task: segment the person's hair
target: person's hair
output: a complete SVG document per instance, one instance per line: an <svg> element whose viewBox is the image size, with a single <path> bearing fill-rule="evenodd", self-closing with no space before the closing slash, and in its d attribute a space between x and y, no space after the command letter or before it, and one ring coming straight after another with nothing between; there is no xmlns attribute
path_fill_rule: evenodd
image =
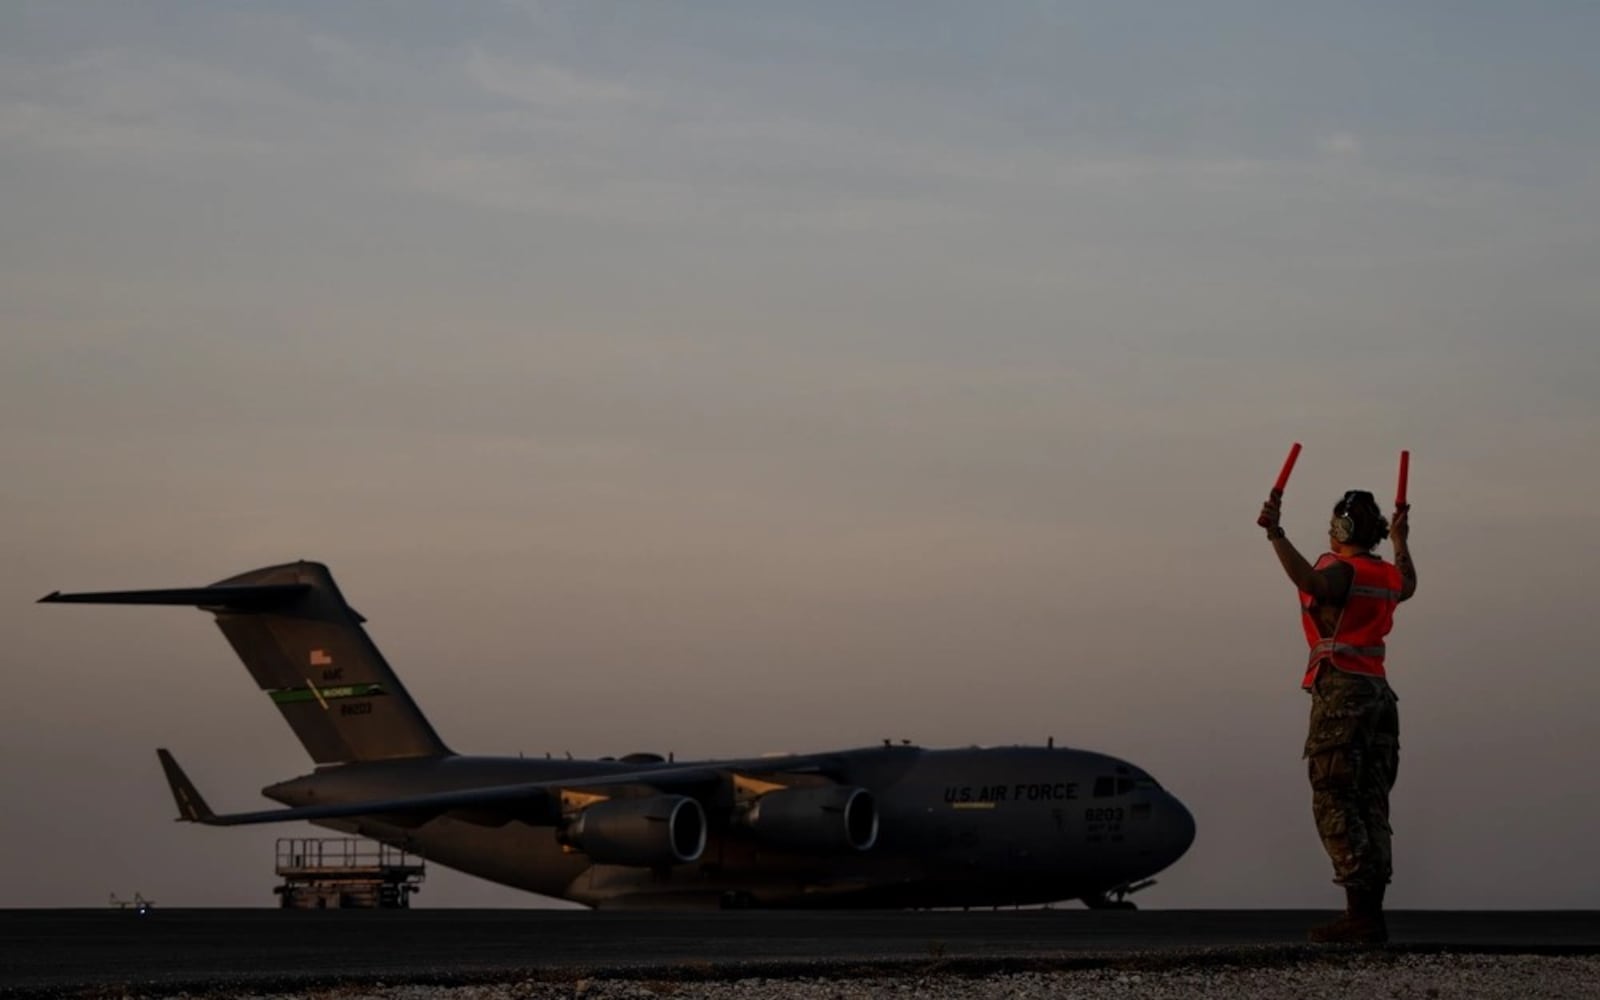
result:
<svg viewBox="0 0 1600 1000"><path fill-rule="evenodd" d="M1373 548L1389 535L1389 526L1372 493L1367 491L1353 490L1346 493L1333 508L1333 518L1348 518L1351 523L1350 536L1346 542L1359 547Z"/></svg>

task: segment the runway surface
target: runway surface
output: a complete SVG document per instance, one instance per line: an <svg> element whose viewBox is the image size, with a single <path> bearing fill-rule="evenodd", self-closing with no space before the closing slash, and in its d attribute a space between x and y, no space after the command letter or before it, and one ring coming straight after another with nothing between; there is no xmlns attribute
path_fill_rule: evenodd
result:
<svg viewBox="0 0 1600 1000"><path fill-rule="evenodd" d="M1037 910L962 912L821 912L611 913L523 910L302 911L157 909L142 915L130 910L0 910L0 996L76 993L114 987L126 992L305 989L351 983L453 984L614 974L710 979L759 974L771 976L892 972L931 967L960 972L1067 969L1100 966L1167 968L1177 962L1272 961L1304 958L1304 929L1329 915L1320 911L1138 911ZM1398 912L1389 915L1393 950L1587 956L1600 954L1600 911Z"/></svg>

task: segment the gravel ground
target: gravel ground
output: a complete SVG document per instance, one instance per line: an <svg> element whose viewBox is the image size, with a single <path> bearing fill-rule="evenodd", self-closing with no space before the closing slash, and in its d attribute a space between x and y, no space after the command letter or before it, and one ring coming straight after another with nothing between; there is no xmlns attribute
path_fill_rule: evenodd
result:
<svg viewBox="0 0 1600 1000"><path fill-rule="evenodd" d="M721 1000L846 1000L877 997L1054 998L1151 1000L1158 997L1240 1000L1263 997L1326 998L1360 997L1369 1000L1475 1000L1479 998L1600 998L1600 957L1344 952L1278 964L1237 964L1210 962L1145 970L1121 967L966 976L933 974L853 977L745 978L722 981L607 977L548 982L527 981L450 987L411 985L353 985L271 994L229 992L164 994L168 1000L228 997L232 1000L276 1000L289 997L315 1000L651 1000L670 998Z"/></svg>

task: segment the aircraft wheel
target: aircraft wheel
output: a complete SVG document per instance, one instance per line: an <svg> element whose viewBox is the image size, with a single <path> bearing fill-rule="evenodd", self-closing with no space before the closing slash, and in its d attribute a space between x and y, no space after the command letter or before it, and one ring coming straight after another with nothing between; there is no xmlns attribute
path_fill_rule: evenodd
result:
<svg viewBox="0 0 1600 1000"><path fill-rule="evenodd" d="M1130 911L1137 910L1136 904L1126 899L1112 899L1103 894L1082 897L1082 901L1087 908L1094 910L1113 910Z"/></svg>

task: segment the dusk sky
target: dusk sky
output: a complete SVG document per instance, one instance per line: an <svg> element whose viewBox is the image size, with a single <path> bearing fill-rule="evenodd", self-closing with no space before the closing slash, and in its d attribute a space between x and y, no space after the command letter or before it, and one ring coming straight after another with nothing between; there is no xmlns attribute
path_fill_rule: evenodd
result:
<svg viewBox="0 0 1600 1000"><path fill-rule="evenodd" d="M47 591L194 586L295 557L324 561L446 743L468 753L745 755L911 740L926 746L1063 743L1107 752L1144 766L1195 812L1197 843L1139 902L1152 907L1331 907L1340 902L1309 814L1297 598L1253 519L1290 442L1304 442L1283 524L1308 556L1321 552L1329 507L1349 487L1392 499L1398 451L1410 448L1418 596L1399 611L1388 662L1403 721L1391 905L1400 908L1600 908L1600 697L1588 573L1600 560L1600 5L1583 2L842 3L68 3L10 0L0 7L0 665L9 713L0 733L0 906L94 906L136 890L166 906L270 906L275 837L329 835L309 825L222 830L179 825L153 749L169 746L218 810L262 809L261 786L310 770L312 763L206 615L180 608L36 606ZM548 901L434 868L418 906L545 905Z"/></svg>

